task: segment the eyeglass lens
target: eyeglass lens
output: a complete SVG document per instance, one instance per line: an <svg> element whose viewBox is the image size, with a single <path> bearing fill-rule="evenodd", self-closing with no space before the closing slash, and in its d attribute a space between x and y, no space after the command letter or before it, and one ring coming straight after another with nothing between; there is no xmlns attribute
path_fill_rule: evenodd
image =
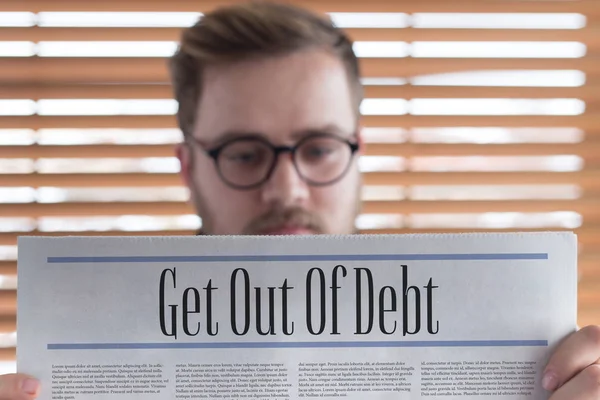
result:
<svg viewBox="0 0 600 400"><path fill-rule="evenodd" d="M275 150L265 142L257 139L242 139L231 143L223 148L218 159L218 168L224 180L233 185L241 187L248 187L259 184L267 179L273 168L276 161ZM301 142L294 153L294 164L299 174L306 180L315 184L326 184L339 178L346 171L352 156L352 150L345 141L329 137L314 137Z"/></svg>

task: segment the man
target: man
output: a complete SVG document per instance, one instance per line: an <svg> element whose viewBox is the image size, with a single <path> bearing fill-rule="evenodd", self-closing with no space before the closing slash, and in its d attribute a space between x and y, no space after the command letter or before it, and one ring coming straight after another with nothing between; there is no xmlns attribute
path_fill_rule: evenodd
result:
<svg viewBox="0 0 600 400"><path fill-rule="evenodd" d="M240 6L215 12L184 33L180 50L171 63L176 97L180 105L178 119L186 141L178 152L184 177L207 234L352 233L359 206L360 177L357 164L359 108L362 95L357 61L350 41L326 21L319 19L305 11L283 6L265 4Z"/></svg>
<svg viewBox="0 0 600 400"><path fill-rule="evenodd" d="M176 97L180 105L178 120L185 139L178 151L183 177L190 189L193 202L203 222L203 234L345 234L354 232L354 221L359 211L360 176L357 163L360 146L359 106L362 98L358 64L349 39L329 22L301 9L282 5L261 3L232 6L206 15L198 24L184 32L180 50L172 60L171 68ZM587 327L567 338L550 360L543 379L543 386L552 393L552 400L599 399L600 393L600 327ZM18 374L0 376L0 399L33 399L39 392L39 383L33 378Z"/></svg>

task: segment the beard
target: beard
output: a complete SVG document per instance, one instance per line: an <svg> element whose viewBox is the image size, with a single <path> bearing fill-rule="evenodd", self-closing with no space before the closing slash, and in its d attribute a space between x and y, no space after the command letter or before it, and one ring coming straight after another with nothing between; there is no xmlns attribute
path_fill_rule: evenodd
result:
<svg viewBox="0 0 600 400"><path fill-rule="evenodd" d="M243 229L242 234L247 235L260 235L272 231L286 227L291 227L303 229L310 231L315 234L322 234L326 232L325 224L319 216L300 207L273 207L270 210L254 219Z"/></svg>
<svg viewBox="0 0 600 400"><path fill-rule="evenodd" d="M362 183L362 177L359 175L353 198L354 203L348 211L347 219L329 227L323 218L318 214L299 206L274 205L269 210L255 218L245 225L241 232L228 234L253 235L260 235L283 228L290 227L309 231L313 234L325 234L329 233L346 234L356 234L358 230L355 225L355 220L361 211L362 205L360 198ZM189 183L190 199L202 221L201 234L211 235L215 233L215 226L214 219L219 216L210 212L210 208L204 199L198 183L192 178Z"/></svg>

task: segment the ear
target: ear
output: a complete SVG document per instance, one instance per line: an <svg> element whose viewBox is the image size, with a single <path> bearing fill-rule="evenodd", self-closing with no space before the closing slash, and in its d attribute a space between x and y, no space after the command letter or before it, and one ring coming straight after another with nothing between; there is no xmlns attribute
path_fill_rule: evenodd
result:
<svg viewBox="0 0 600 400"><path fill-rule="evenodd" d="M364 145L365 147L364 135L363 133L364 127L360 122L357 128L357 142L359 146L359 153L360 155L364 155L365 150Z"/></svg>
<svg viewBox="0 0 600 400"><path fill-rule="evenodd" d="M180 163L180 174L183 180L187 186L191 188L192 180L191 172L192 168L192 158L188 144L184 142L176 145L176 155Z"/></svg>

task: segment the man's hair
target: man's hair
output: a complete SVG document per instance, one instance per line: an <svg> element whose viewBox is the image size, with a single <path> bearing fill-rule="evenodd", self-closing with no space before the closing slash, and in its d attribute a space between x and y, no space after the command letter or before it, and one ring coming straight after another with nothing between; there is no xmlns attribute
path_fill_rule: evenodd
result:
<svg viewBox="0 0 600 400"><path fill-rule="evenodd" d="M354 98L357 115L363 95L358 61L352 47L352 42L344 32L333 24L331 20L292 5L267 2L250 2L217 9L207 14L193 26L183 31L179 48L171 60L170 68L175 98L179 104L177 117L180 128L185 135L190 135L195 121L195 114L202 91L202 80L203 70L208 66L230 63L259 58L285 55L307 49L320 49L331 53L341 60L345 68Z"/></svg>

